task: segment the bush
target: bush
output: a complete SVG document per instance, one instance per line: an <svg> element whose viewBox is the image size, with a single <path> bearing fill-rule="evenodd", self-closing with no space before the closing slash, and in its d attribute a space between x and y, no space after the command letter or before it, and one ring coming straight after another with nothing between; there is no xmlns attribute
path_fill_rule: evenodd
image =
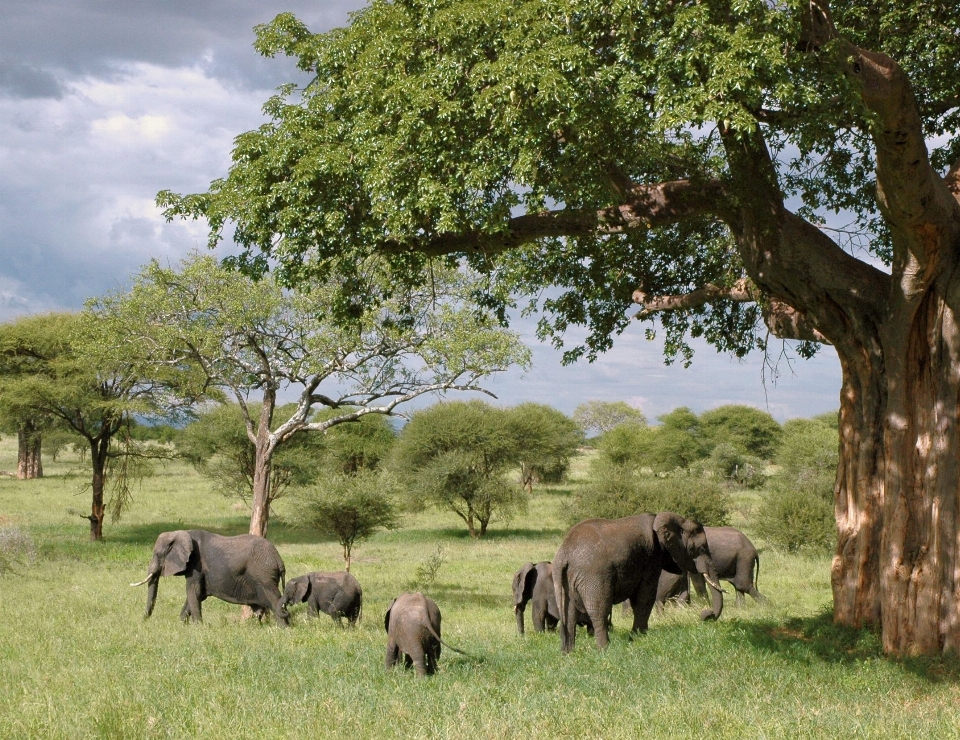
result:
<svg viewBox="0 0 960 740"><path fill-rule="evenodd" d="M832 502L819 495L811 495L811 491L798 488L781 488L767 493L757 512L756 525L758 533L772 543L794 552L801 550L824 551L832 549L836 542L836 529Z"/></svg>
<svg viewBox="0 0 960 740"><path fill-rule="evenodd" d="M767 460L773 456L780 442L782 431L780 426L769 413L744 405L726 405L703 413L699 418L701 432L708 447L714 447L720 444L731 445L743 454Z"/></svg>
<svg viewBox="0 0 960 740"><path fill-rule="evenodd" d="M297 498L295 513L290 517L295 525L310 527L325 536L333 537L342 545L346 571L350 570L353 546L381 529L393 529L399 526L399 517L393 495L397 487L390 475L361 469L354 474L338 474L328 476L315 486L302 492Z"/></svg>
<svg viewBox="0 0 960 740"><path fill-rule="evenodd" d="M508 412L478 400L443 402L416 412L401 433L393 451L391 465L406 486L410 507L415 510L431 505L454 513L464 521L472 537L483 537L492 519L508 520L514 513L525 511L527 500L523 489L505 480L506 471L521 460Z"/></svg>
<svg viewBox="0 0 960 740"><path fill-rule="evenodd" d="M832 549L836 541L833 494L839 454L838 432L830 423L830 419L793 419L784 425L782 442L775 458L780 469L770 480L769 489L757 511L757 531L772 543L793 551L804 549L819 551Z"/></svg>
<svg viewBox="0 0 960 740"><path fill-rule="evenodd" d="M670 425L659 427L648 427L626 422L603 435L599 444L600 455L611 464L639 468L648 468L656 473L666 473L679 469L684 469L703 456L702 448L696 437L685 429Z"/></svg>
<svg viewBox="0 0 960 740"><path fill-rule="evenodd" d="M718 482L701 476L679 473L663 477L645 475L630 467L602 463L595 466L592 472L592 482L584 486L574 496L567 508L566 515L571 524L591 517L616 518L643 513L657 513L663 511L671 511L697 521L706 526L723 526L729 524L732 501L729 495Z"/></svg>
<svg viewBox="0 0 960 740"><path fill-rule="evenodd" d="M765 471L766 463L760 458L744 454L733 446L728 444L719 444L714 448L709 457L701 463L701 469L719 478L743 487L754 489L762 487L766 481Z"/></svg>
<svg viewBox="0 0 960 740"><path fill-rule="evenodd" d="M560 482L569 468L570 460L582 442L583 436L579 426L563 413L547 405L527 401L507 411L508 424L514 440L520 465L521 483L531 493L534 482Z"/></svg>
<svg viewBox="0 0 960 740"><path fill-rule="evenodd" d="M15 573L18 566L28 565L36 559L36 548L30 536L15 526L1 526L0 531L0 576L10 573Z"/></svg>

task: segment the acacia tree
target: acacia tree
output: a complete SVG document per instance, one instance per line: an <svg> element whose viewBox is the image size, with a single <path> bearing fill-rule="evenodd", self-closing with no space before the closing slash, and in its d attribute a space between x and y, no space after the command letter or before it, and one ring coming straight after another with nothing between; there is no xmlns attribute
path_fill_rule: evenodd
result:
<svg viewBox="0 0 960 740"><path fill-rule="evenodd" d="M960 160L959 16L952 0L908 4L894 0L652 2L647 0L399 0L375 3L353 16L350 27L317 36L289 14L258 29L257 48L266 55L288 54L315 77L302 91L288 86L265 107L272 121L237 139L231 172L200 196L159 195L170 216L207 217L215 242L229 221L244 252L238 261L253 269L269 255L304 277L303 265L351 274L351 266L374 250L409 257L406 268L420 270L427 255L462 255L491 269L494 298L514 290L558 286L543 303L542 335L558 338L569 324L587 324L589 337L566 357L595 356L626 326L629 303L665 330L668 356L689 359L688 331L740 356L772 336L797 339L802 356L830 343L841 361L840 454L835 490L837 548L832 567L834 619L845 626L879 626L885 651L895 654L960 652L960 372Z"/></svg>
<svg viewBox="0 0 960 740"><path fill-rule="evenodd" d="M591 400L578 405L574 411L573 419L585 432L594 431L601 435L622 424L646 425L647 420L643 412L623 401L610 402L597 400Z"/></svg>
<svg viewBox="0 0 960 740"><path fill-rule="evenodd" d="M353 290L339 303L339 282L320 282L300 292L285 291L270 275L255 281L237 271L224 268L211 257L194 254L172 269L151 261L135 279L130 291L99 298L93 306L102 323L124 333L127 340L116 348L119 355L158 360L158 372L172 362L197 367L203 388L183 386L193 394L214 388L232 396L240 410L247 436L254 448L250 534L266 535L270 516L272 463L277 449L301 432L323 432L338 424L356 421L368 414L393 414L399 405L426 393L453 390L481 390L480 379L515 363L527 365L528 351L513 334L499 327L489 314L470 301L471 285L462 272L438 268L426 288L409 287L385 296L389 278L375 259L354 273ZM274 425L278 394L284 389L297 394L290 417ZM311 420L316 405L338 410L333 415Z"/></svg>
<svg viewBox="0 0 960 740"><path fill-rule="evenodd" d="M10 362L15 358L30 358L29 370L5 376L0 384L4 411L15 417L52 419L59 426L81 437L90 449L91 483L90 539L102 540L105 516L110 512L116 520L130 502L130 474L140 457L153 455L139 449L128 434L132 417L175 413L169 390L174 375L169 369L146 376L138 359L124 356L114 350L122 341L123 333L104 334L105 327L88 310L76 314L54 313L21 318L16 323L20 326L19 341L4 344L2 362ZM114 483L113 497L107 497L108 479Z"/></svg>

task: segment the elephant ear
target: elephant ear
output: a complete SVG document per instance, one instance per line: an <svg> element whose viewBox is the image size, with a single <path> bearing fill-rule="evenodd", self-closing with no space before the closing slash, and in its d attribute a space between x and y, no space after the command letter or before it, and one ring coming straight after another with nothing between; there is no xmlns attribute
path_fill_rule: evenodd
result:
<svg viewBox="0 0 960 740"><path fill-rule="evenodd" d="M670 560L664 560L663 570L676 574L680 574L689 570L695 570L686 550L683 534L683 525L686 520L679 515L671 512L661 512L654 519L653 528L660 543L670 556Z"/></svg>
<svg viewBox="0 0 960 740"><path fill-rule="evenodd" d="M304 577L295 580L292 601L295 603L302 603L307 597L311 589L311 582L309 577Z"/></svg>
<svg viewBox="0 0 960 740"><path fill-rule="evenodd" d="M163 561L162 575L165 576L177 575L183 573L186 569L193 551L193 543L189 534L185 531L179 531L173 534L171 544Z"/></svg>
<svg viewBox="0 0 960 740"><path fill-rule="evenodd" d="M536 582L537 576L536 568L532 562L526 562L515 575L513 579L513 587L514 601L515 605L528 602L532 597L533 588Z"/></svg>
<svg viewBox="0 0 960 740"><path fill-rule="evenodd" d="M384 627L385 631L389 632L389 625L391 612L392 608L396 601L394 598L390 603L386 611L384 619Z"/></svg>

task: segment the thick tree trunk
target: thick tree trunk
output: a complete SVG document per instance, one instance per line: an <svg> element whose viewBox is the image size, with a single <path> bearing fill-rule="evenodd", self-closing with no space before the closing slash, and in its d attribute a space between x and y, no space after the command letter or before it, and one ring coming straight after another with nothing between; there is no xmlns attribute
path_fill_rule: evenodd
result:
<svg viewBox="0 0 960 740"><path fill-rule="evenodd" d="M960 410L960 331L947 292L942 286L931 286L916 302L902 302L901 309L885 321L882 353L840 353L844 374L840 419L841 451L836 490L838 547L831 570L836 622L854 627L879 626L885 653L896 655L934 655L960 652L960 577L958 515L960 504L960 436L957 429Z"/></svg>
<svg viewBox="0 0 960 740"><path fill-rule="evenodd" d="M18 455L17 476L19 480L43 478L41 454L41 434L32 423L26 422L18 426Z"/></svg>

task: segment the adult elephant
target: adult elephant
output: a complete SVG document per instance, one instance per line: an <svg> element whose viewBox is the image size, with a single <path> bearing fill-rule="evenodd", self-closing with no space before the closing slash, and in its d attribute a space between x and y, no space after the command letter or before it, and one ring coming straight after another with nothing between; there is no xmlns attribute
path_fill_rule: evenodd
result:
<svg viewBox="0 0 960 740"><path fill-rule="evenodd" d="M553 561L554 587L561 620L561 646L564 653L572 651L575 644L577 611L585 611L592 623L598 646L604 649L608 643L608 626L613 604L629 598L633 613L633 632L646 631L654 604L661 570L677 573L692 571L704 574L712 590L712 606L701 613L701 619L718 619L722 611L723 599L703 526L672 512L664 512L656 515L644 514L616 519L591 519L580 522L569 530Z"/></svg>
<svg viewBox="0 0 960 740"><path fill-rule="evenodd" d="M161 533L156 540L146 579L131 586L148 585L145 618L153 612L160 576L184 575L186 582L186 600L180 615L182 620L202 621L201 604L207 597L214 596L228 602L251 607L259 617L269 608L281 626L289 626L289 613L279 605L281 598L280 585L284 582L285 565L274 545L262 537L247 534L229 537L202 530L180 530Z"/></svg>
<svg viewBox="0 0 960 740"><path fill-rule="evenodd" d="M764 601L765 597L757 590L755 577L759 576L759 556L756 548L746 535L736 527L703 527L719 578L730 582L734 587L736 594L736 604L741 607L745 602L745 595L749 593L758 603ZM699 596L706 597L706 587L702 576L698 573L690 573L690 579Z"/></svg>

